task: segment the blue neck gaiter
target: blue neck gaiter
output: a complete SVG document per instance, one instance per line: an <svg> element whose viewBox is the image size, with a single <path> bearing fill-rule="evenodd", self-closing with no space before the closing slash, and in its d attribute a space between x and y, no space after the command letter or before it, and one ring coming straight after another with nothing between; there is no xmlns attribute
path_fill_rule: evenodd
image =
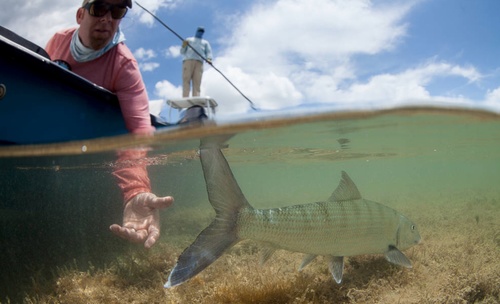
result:
<svg viewBox="0 0 500 304"><path fill-rule="evenodd" d="M195 35L196 38L202 39L202 37L204 33L203 31L197 31Z"/></svg>

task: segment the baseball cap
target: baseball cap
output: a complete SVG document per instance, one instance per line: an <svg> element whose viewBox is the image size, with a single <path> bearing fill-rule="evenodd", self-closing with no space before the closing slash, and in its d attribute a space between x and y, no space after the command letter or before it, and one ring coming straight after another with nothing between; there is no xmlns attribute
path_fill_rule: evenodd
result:
<svg viewBox="0 0 500 304"><path fill-rule="evenodd" d="M86 5L84 4L95 2L100 0L84 0L82 4L82 7ZM125 4L130 8L132 8L132 0L124 0Z"/></svg>

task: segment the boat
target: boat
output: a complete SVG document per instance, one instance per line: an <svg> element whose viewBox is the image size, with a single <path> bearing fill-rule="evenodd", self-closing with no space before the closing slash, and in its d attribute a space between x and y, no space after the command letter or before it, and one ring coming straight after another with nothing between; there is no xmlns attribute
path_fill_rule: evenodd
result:
<svg viewBox="0 0 500 304"><path fill-rule="evenodd" d="M70 141L92 139L126 134L127 132L116 95L105 89L54 63L44 49L4 27L0 26L0 95L0 145L24 145L57 143ZM168 123L160 117L151 114L151 122L158 130L205 119L214 113L217 103L211 97L196 97L167 100L165 104L178 108L187 107L184 116L176 123Z"/></svg>
<svg viewBox="0 0 500 304"><path fill-rule="evenodd" d="M171 125L172 117L171 113L173 109L180 112L180 116L174 124L177 125L193 123L206 119L213 120L215 119L215 111L218 105L214 99L208 96L196 96L194 97L188 97L173 99L167 99L166 102L160 105L160 112L156 115L151 113L152 124L157 127L161 127Z"/></svg>

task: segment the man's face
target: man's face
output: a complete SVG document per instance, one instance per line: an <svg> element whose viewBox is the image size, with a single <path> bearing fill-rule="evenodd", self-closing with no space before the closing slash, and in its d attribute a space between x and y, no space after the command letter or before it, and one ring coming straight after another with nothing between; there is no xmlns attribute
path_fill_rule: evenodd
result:
<svg viewBox="0 0 500 304"><path fill-rule="evenodd" d="M121 19L113 19L109 10L103 17L96 17L91 15L87 9L83 8L79 8L77 12L77 22L80 26L79 35L81 42L87 47L97 50L101 49L107 45L113 38L119 26ZM101 2L103 2L111 4L122 5L124 0L106 0Z"/></svg>

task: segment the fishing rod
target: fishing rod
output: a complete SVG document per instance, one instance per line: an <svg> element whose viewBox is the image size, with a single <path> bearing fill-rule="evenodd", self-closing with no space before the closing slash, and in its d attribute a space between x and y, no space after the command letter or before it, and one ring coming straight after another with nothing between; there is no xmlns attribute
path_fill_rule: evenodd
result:
<svg viewBox="0 0 500 304"><path fill-rule="evenodd" d="M258 110L255 106L253 102L236 87L226 76L209 61L193 47L188 43L187 45L199 56L205 61L212 66L212 68L216 70L227 82L237 90L239 94L243 97L249 102L252 109L254 110ZM134 1L137 5L154 18L167 29L171 32L182 41L186 40L171 28L155 15L148 10L136 1Z"/></svg>

